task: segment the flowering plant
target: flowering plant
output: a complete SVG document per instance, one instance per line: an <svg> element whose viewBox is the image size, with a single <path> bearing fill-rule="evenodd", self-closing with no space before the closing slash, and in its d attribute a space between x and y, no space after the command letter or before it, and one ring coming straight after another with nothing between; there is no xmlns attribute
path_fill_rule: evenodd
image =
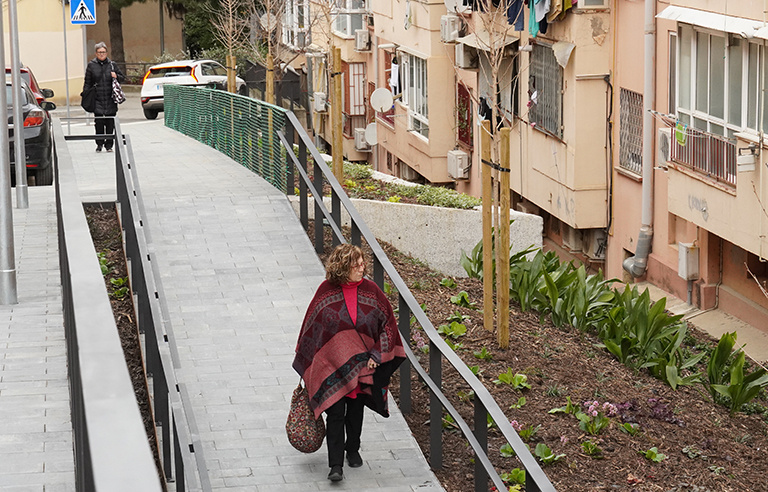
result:
<svg viewBox="0 0 768 492"><path fill-rule="evenodd" d="M586 411L577 412L576 416L580 422L580 429L592 435L597 435L601 430L609 425L611 417L617 416L617 410L616 406L608 402L601 404L597 401L587 401L582 404L582 409L586 408Z"/></svg>

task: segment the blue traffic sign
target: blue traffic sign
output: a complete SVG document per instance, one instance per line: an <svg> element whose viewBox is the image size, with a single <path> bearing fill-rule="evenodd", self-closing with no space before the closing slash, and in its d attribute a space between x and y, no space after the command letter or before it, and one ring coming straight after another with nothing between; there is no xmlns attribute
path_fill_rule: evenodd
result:
<svg viewBox="0 0 768 492"><path fill-rule="evenodd" d="M71 22L74 25L92 25L96 24L95 0L70 0Z"/></svg>

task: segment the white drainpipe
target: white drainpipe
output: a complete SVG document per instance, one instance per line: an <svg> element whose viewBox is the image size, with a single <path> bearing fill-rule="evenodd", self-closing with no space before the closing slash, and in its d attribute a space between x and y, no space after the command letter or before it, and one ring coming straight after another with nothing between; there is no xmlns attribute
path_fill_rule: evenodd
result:
<svg viewBox="0 0 768 492"><path fill-rule="evenodd" d="M653 235L653 179L654 157L653 151L654 139L654 123L651 111L655 106L655 86L654 82L655 70L656 29L655 24L655 0L645 0L644 59L644 66L643 149L642 190L642 205L641 225L635 255L623 261L623 268L634 277L642 276L646 271Z"/></svg>

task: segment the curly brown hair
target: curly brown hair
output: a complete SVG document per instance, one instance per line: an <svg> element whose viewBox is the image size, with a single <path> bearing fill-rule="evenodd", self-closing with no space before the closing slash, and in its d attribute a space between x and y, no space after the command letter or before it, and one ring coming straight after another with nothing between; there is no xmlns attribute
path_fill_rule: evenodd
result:
<svg viewBox="0 0 768 492"><path fill-rule="evenodd" d="M347 282L351 271L354 265L358 263L360 259L365 257L360 247L350 244L341 244L335 248L328 258L326 266L326 279L334 285L339 285Z"/></svg>

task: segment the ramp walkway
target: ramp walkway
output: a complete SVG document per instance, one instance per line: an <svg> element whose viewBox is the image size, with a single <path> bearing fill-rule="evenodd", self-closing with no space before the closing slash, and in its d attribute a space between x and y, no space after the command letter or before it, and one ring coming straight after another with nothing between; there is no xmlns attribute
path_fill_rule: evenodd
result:
<svg viewBox="0 0 768 492"><path fill-rule="evenodd" d="M160 120L122 123L122 132L130 136L152 238L180 360L176 375L188 390L212 489L273 492L325 490L442 491L400 413L392 403L392 416L386 420L366 410L361 452L365 464L359 469L345 468L345 480L332 485L326 478L328 470L325 448L308 456L292 449L285 436L284 428L290 397L299 379L291 367L296 339L306 307L325 272L285 195L258 176L213 149L169 129ZM69 145L83 202L111 202L115 200L114 154L94 152L93 141L69 141ZM72 125L72 134L93 132L93 126Z"/></svg>

